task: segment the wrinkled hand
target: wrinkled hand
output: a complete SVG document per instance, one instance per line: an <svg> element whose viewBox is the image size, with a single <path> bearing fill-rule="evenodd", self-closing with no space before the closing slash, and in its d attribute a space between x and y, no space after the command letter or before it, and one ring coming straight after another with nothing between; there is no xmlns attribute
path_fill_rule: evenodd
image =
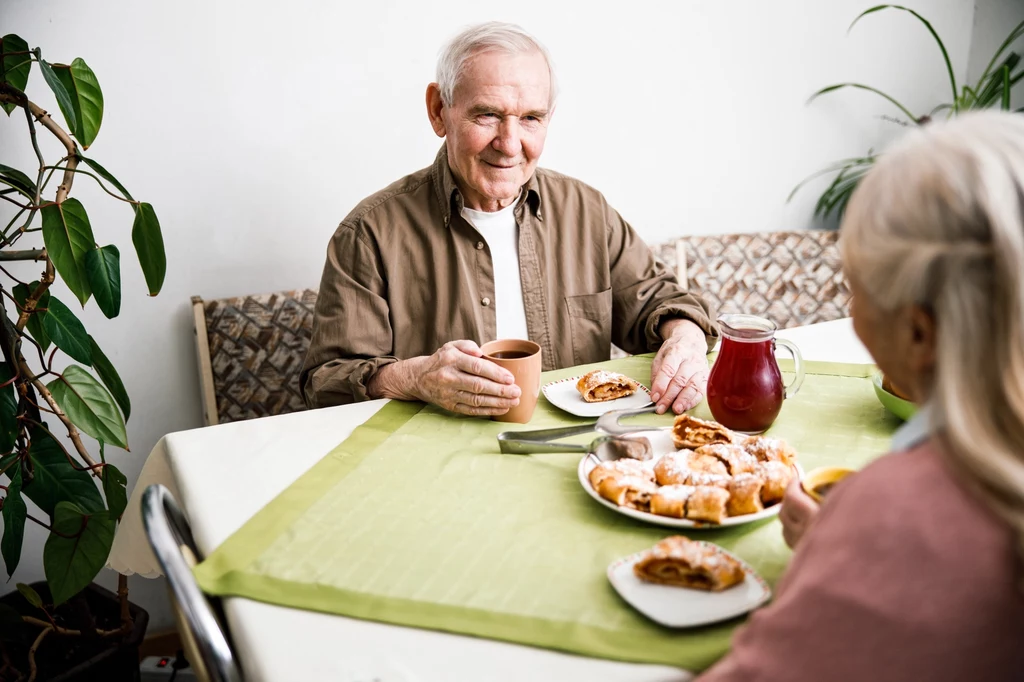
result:
<svg viewBox="0 0 1024 682"><path fill-rule="evenodd" d="M799 478L794 477L787 488L780 512L780 517L783 527L783 537L789 547L795 549L798 543L812 524L820 508L818 504L804 491Z"/></svg>
<svg viewBox="0 0 1024 682"><path fill-rule="evenodd" d="M677 415L697 405L704 398L709 372L709 366L706 358L707 344L704 332L692 321L672 318L661 325L661 336L666 339L656 355L652 364L652 399L656 404L656 413L661 414L671 408Z"/></svg>
<svg viewBox="0 0 1024 682"><path fill-rule="evenodd" d="M511 408L519 404L520 390L514 383L514 377L511 372L484 358L479 346L471 340L460 340L447 343L433 354L417 359L421 364L411 392L420 400L437 405L453 412L476 416L490 416L504 414Z"/></svg>

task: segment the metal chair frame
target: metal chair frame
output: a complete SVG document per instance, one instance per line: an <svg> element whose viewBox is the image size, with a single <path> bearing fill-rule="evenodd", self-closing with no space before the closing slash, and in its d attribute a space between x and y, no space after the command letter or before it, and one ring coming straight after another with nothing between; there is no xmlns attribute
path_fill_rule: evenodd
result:
<svg viewBox="0 0 1024 682"><path fill-rule="evenodd" d="M141 505L144 525L149 542L171 589L179 622L188 631L181 633L186 642L186 653L195 660L190 661L200 674L213 682L242 682L243 678L239 667L236 663L226 636L210 603L200 589L192 573L192 566L203 559L196 545L188 523L170 491L164 485L154 484L145 489Z"/></svg>

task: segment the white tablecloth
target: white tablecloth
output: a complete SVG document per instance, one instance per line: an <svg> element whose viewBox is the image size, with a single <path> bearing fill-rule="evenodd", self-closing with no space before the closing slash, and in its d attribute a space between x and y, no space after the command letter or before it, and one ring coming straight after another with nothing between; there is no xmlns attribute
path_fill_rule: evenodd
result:
<svg viewBox="0 0 1024 682"><path fill-rule="evenodd" d="M581 657L541 649L426 630L401 627L264 604L241 598L228 598L223 604L238 656L248 680L287 681L291 680L476 682L485 679L497 682L587 680L614 682L685 682L692 675L670 667L629 664ZM143 532L139 508L142 493L149 484L162 483L170 489L189 518L198 547L207 555L387 402L380 400L168 434L154 447L142 471L115 539L108 565L118 571L152 577L160 574ZM849 319L781 331L779 336L796 342L807 360L871 363L871 358L853 334Z"/></svg>

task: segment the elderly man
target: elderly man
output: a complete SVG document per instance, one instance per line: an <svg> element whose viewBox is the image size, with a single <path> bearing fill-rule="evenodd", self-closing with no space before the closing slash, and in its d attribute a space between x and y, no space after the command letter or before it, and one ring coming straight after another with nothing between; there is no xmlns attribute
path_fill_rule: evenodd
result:
<svg viewBox="0 0 1024 682"><path fill-rule="evenodd" d="M468 29L447 44L439 59L436 82L427 87L426 104L431 127L445 142L431 166L405 177L361 202L341 223L330 244L318 297L311 344L301 376L302 390L310 408L375 398L422 400L462 414L499 415L518 403L520 393L510 372L483 358L478 344L497 338L528 338L541 345L544 370L608 360L612 342L632 353L658 350L652 369L652 393L659 412L688 410L702 399L709 371L705 356L718 334L708 308L699 298L684 291L600 193L580 181L537 167L554 109L557 89L549 55L542 45L516 25L490 23Z"/></svg>

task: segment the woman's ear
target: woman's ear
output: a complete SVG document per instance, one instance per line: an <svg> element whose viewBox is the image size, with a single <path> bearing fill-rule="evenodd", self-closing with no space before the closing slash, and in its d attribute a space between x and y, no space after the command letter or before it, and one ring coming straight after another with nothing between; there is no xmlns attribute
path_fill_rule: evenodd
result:
<svg viewBox="0 0 1024 682"><path fill-rule="evenodd" d="M430 83L427 88L426 93L426 102L428 117L432 127L437 136L443 138L446 136L446 129L442 114L444 106L438 84L436 83Z"/></svg>
<svg viewBox="0 0 1024 682"><path fill-rule="evenodd" d="M923 306L916 304L908 307L910 330L910 336L907 361L910 367L917 376L925 376L931 374L936 361L937 349L937 325L933 314Z"/></svg>

